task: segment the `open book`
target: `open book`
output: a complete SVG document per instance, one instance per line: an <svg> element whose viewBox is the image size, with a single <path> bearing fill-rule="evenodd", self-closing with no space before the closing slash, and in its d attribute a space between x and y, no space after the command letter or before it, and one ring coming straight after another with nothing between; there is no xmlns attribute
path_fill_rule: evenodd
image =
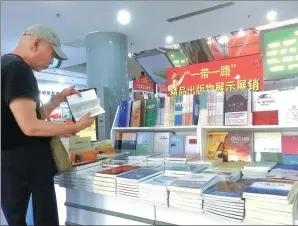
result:
<svg viewBox="0 0 298 226"><path fill-rule="evenodd" d="M104 109L100 106L100 101L96 94L95 89L88 89L86 90L82 90L80 91L81 95L81 97L76 94L72 95L71 95L66 98L70 109L75 121L78 121L89 112L91 113L91 117L95 117L101 115L105 113Z"/></svg>

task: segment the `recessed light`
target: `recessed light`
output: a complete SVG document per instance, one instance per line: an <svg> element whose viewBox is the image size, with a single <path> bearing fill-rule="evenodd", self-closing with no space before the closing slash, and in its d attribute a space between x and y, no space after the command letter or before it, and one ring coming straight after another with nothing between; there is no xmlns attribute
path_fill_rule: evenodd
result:
<svg viewBox="0 0 298 226"><path fill-rule="evenodd" d="M277 12L275 11L272 11L268 12L266 16L269 21L275 21L277 16Z"/></svg>
<svg viewBox="0 0 298 226"><path fill-rule="evenodd" d="M131 16L129 12L125 10L120 10L117 15L117 20L120 24L125 25L129 23L130 21Z"/></svg>
<svg viewBox="0 0 298 226"><path fill-rule="evenodd" d="M173 41L173 37L171 36L167 36L166 39L167 44L168 43L172 43Z"/></svg>

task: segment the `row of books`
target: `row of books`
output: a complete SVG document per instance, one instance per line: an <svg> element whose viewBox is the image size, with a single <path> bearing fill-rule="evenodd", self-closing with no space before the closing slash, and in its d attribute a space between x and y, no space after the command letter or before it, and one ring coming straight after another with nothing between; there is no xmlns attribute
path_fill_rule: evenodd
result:
<svg viewBox="0 0 298 226"><path fill-rule="evenodd" d="M233 131L229 131L231 132L209 133L207 139L206 155L208 159L214 159L223 158L223 161L244 161L248 162L255 161L272 161L280 163L291 164L298 164L298 136L290 135L283 135L279 132L259 132Z"/></svg>
<svg viewBox="0 0 298 226"><path fill-rule="evenodd" d="M187 152L190 153L198 153L197 142L197 136L186 136L176 135L170 132L159 132L155 133L151 132L123 133L118 132L116 135L114 145L115 149L120 150L126 150L135 151L135 155L142 155L152 153L156 153L175 154Z"/></svg>
<svg viewBox="0 0 298 226"><path fill-rule="evenodd" d="M198 164L196 168L180 170L178 166L151 164L125 165L105 169L100 165L81 170L83 172L76 171L66 174L60 176L59 182L60 186L108 195L112 195L123 196L136 199L140 199L155 205L160 205L166 207L170 206L195 212L201 212L217 216L234 221L241 222L245 217L262 221L268 224L292 224L294 216L297 210L297 200L298 190L296 181L298 181L298 165L288 165L272 163L234 163L226 162L220 164L215 167L206 166L205 164ZM241 178L241 170L249 170L253 172L267 171L268 175L264 178L245 179Z"/></svg>
<svg viewBox="0 0 298 226"><path fill-rule="evenodd" d="M280 91L276 90L257 92L252 92L249 90L242 90L225 92L207 91L203 91L198 95L189 95L173 97L162 97L158 99L131 101L122 101L120 105L119 116L117 123L119 127L179 126L185 126L201 124L202 125L213 126L262 125L272 125L293 126L298 125L298 98L292 98L298 95L298 86L296 89Z"/></svg>

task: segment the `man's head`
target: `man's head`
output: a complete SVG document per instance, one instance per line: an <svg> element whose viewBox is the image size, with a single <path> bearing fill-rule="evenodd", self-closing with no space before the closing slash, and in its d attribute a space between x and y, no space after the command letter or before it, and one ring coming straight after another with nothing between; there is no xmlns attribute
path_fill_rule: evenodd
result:
<svg viewBox="0 0 298 226"><path fill-rule="evenodd" d="M44 25L37 24L39 25L34 25L27 28L23 33L20 40L18 46L14 52L24 58L25 61L30 65L33 70L38 71L48 68L50 64L52 64L54 58L57 58L59 60L67 60L66 54L62 51L60 41L58 35L50 28Z"/></svg>

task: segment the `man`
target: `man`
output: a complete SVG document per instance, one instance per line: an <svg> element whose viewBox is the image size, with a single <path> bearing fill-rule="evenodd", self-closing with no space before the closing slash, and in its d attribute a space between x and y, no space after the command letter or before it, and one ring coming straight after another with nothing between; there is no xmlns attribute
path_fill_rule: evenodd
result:
<svg viewBox="0 0 298 226"><path fill-rule="evenodd" d="M32 195L34 218L34 224L40 226L55 226L59 225L53 177L56 172L52 156L49 142L51 136L60 135L70 133L76 133L83 129L89 127L95 119L91 119L89 114L84 117L75 125L69 125L53 123L44 120L68 95L80 93L74 89L74 86L64 90L52 98L44 107L40 107L39 92L37 82L32 70L39 71L47 68L52 62L54 57L65 61L68 57L63 53L58 36L53 30L43 25L35 25L30 27L23 33L15 50L10 54L2 56L1 61L1 115L2 135L1 140L2 144L1 155L1 201L2 209L7 221L10 226L22 226L26 225L25 219L30 195Z"/></svg>

